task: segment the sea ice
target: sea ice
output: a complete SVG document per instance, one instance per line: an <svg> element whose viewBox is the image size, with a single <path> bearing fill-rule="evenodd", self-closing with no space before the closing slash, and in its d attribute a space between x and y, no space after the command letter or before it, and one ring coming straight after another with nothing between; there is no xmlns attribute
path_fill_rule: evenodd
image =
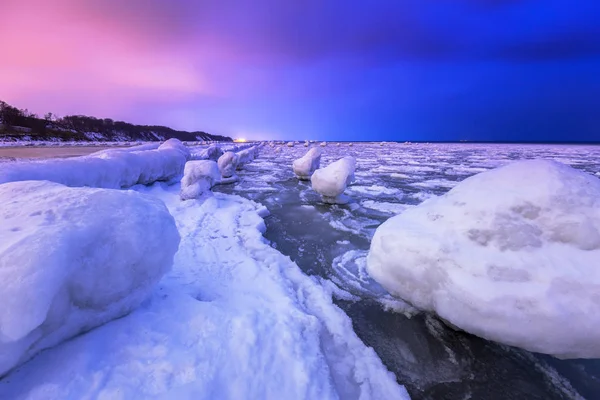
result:
<svg viewBox="0 0 600 400"><path fill-rule="evenodd" d="M207 148L197 152L192 153L192 160L210 160L217 161L223 154L223 150L217 145L212 145Z"/></svg>
<svg viewBox="0 0 600 400"><path fill-rule="evenodd" d="M185 200L196 199L205 194L210 193L210 189L220 180L221 176L219 169L216 162L211 160L198 160L194 161L188 161L185 166L184 175L181 181L181 187L180 196L181 200Z"/></svg>
<svg viewBox="0 0 600 400"><path fill-rule="evenodd" d="M562 358L600 358L600 271L597 267L600 259L600 180L592 175L553 161L533 160L518 162L465 179L445 195L430 199L388 220L378 228L373 238L368 258L368 272L389 291L420 309L434 312L452 325L483 338Z"/></svg>
<svg viewBox="0 0 600 400"><path fill-rule="evenodd" d="M131 312L148 296L156 283L170 268L180 240L174 219L160 200L134 192L91 188L71 188L55 183L38 181L8 183L0 185L0 238L0 305L0 376L42 350Z"/></svg>
<svg viewBox="0 0 600 400"><path fill-rule="evenodd" d="M238 156L233 152L229 151L220 156L217 163L222 177L225 178L229 178L235 175L235 171L237 167L238 163Z"/></svg>
<svg viewBox="0 0 600 400"><path fill-rule="evenodd" d="M347 185L354 180L355 160L352 156L348 156L330 164L324 168L318 169L314 172L311 178L312 186L313 190L322 195L325 202L332 203L342 202L343 200L341 196Z"/></svg>
<svg viewBox="0 0 600 400"><path fill-rule="evenodd" d="M302 157L294 161L292 166L295 174L299 179L304 180L309 180L315 170L319 168L320 164L321 154L321 150L317 148L313 147Z"/></svg>

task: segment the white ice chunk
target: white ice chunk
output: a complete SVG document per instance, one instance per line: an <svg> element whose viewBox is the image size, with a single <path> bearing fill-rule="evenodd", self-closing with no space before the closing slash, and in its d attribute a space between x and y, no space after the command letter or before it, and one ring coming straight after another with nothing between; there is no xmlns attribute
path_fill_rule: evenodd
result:
<svg viewBox="0 0 600 400"><path fill-rule="evenodd" d="M346 186L354 180L355 160L352 156L348 156L334 162L323 168L316 170L311 177L312 187L316 192L322 195L325 202L336 203L342 200L340 197L346 188Z"/></svg>
<svg viewBox="0 0 600 400"><path fill-rule="evenodd" d="M256 155L256 151L257 151L255 146L251 147L243 150L236 153L238 157L238 162L237 169L241 169L244 165L249 163L251 162L255 159Z"/></svg>
<svg viewBox="0 0 600 400"><path fill-rule="evenodd" d="M220 156L217 163L222 177L227 178L232 177L235 173L238 163L238 156L234 153L229 151Z"/></svg>
<svg viewBox="0 0 600 400"><path fill-rule="evenodd" d="M287 145L287 147L294 147L294 142L288 142Z"/></svg>
<svg viewBox="0 0 600 400"><path fill-rule="evenodd" d="M216 162L211 160L198 160L194 161L188 161L185 166L184 175L181 181L181 187L180 196L181 200L197 199L203 195L210 193L210 189L220 180L221 174Z"/></svg>
<svg viewBox="0 0 600 400"><path fill-rule="evenodd" d="M170 268L179 243L179 236L174 219L161 201L135 192L88 188L71 188L51 182L26 181L0 184L0 238L0 341L0 376L40 351L130 312L144 300L155 284Z"/></svg>
<svg viewBox="0 0 600 400"><path fill-rule="evenodd" d="M160 150L173 149L179 151L188 161L191 157L191 154L189 150L180 140L175 138L171 138L166 141L157 148Z"/></svg>
<svg viewBox="0 0 600 400"><path fill-rule="evenodd" d="M293 163L293 170L295 174L299 179L304 180L309 180L314 171L320 167L321 150L317 148L311 148L302 158L296 159Z"/></svg>
<svg viewBox="0 0 600 400"><path fill-rule="evenodd" d="M194 152L192 155L192 160L210 160L217 161L223 154L223 150L217 145L212 145L198 152Z"/></svg>
<svg viewBox="0 0 600 400"><path fill-rule="evenodd" d="M420 309L434 312L454 326L484 338L538 352L565 358L600 358L600 180L592 175L553 161L534 160L516 162L507 166L473 176L460 183L444 196L433 198L390 219L378 228L372 241L368 261L368 272L393 294L410 302Z"/></svg>
<svg viewBox="0 0 600 400"><path fill-rule="evenodd" d="M132 151L113 151L99 152L89 156L47 160L4 163L0 169L0 184L9 182L33 180L46 180L74 187L86 186L108 188L124 188L139 184L148 184L157 181L168 181L181 176L186 162L185 146L172 142L167 141L156 150Z"/></svg>

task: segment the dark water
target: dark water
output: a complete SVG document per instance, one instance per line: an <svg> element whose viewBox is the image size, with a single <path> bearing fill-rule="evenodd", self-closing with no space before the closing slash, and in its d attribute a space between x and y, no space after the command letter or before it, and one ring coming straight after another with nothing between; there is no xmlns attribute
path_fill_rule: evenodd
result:
<svg viewBox="0 0 600 400"><path fill-rule="evenodd" d="M307 273L330 279L358 297L357 301L338 300L337 304L351 317L356 334L368 345L373 347L389 370L395 373L399 383L405 386L413 399L545 399L600 398L600 360L561 360L497 344L450 328L431 315L418 314L409 318L402 313L386 310L372 293L343 283L345 279L333 266L336 258L351 250L366 253L375 228L393 214L372 208L374 203L415 205L429 196L442 194L459 181L475 173L521 158L553 158L592 173L600 172L600 149L595 147L565 146L552 147L546 146L422 145L414 146L390 145L386 147L371 144L348 147L326 146L322 166L343 155L352 154L358 159L357 182L349 192L354 201L344 206L323 204L307 183L296 181L291 171L291 161L306 152L305 147L283 148L279 151L265 148L257 160L240 172L241 183L218 187L218 191L237 194L264 204L272 214L266 218L267 231L265 235L277 249L291 258Z"/></svg>

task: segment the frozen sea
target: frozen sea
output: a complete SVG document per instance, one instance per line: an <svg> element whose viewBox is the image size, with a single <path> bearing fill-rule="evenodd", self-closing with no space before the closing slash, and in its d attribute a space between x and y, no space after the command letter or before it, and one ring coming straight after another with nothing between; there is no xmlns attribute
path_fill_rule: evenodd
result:
<svg viewBox="0 0 600 400"><path fill-rule="evenodd" d="M265 205L272 214L266 218L267 231L265 235L273 247L295 261L306 274L319 276L331 281L354 296L352 301L338 299L337 304L351 317L354 329L365 344L373 347L387 368L396 374L398 382L405 386L413 399L547 399L600 398L600 360L562 360L493 343L463 332L454 331L433 316L410 312L410 307L391 298L365 271L365 259L373 232L383 221L409 207L413 207L429 197L443 194L467 177L486 170L504 165L514 160L539 158L556 160L600 177L600 146L550 145L354 143L329 143L323 148L322 167L348 154L357 158L356 180L346 191L353 201L346 205L324 205L307 182L298 181L292 173L291 162L308 151L305 145L264 147L259 157L240 172L240 183L214 189L226 193L237 194Z"/></svg>
<svg viewBox="0 0 600 400"><path fill-rule="evenodd" d="M39 354L0 380L0 398L233 398L405 398L403 385L412 399L600 399L600 360L562 360L501 345L450 328L435 317L417 312L409 305L392 297L366 273L365 258L375 229L387 219L434 196L441 195L469 176L521 159L553 159L600 177L600 146L458 144L328 143L323 149L321 167L349 154L357 159L356 181L345 190L351 201L344 205L325 205L307 182L297 180L291 170L292 161L309 150L302 144L263 146L258 157L239 171L239 182L212 188L217 194L209 199L180 202L178 182L135 185L132 189L161 199L175 218L182 239L173 267L147 301L129 315L110 322ZM36 149L36 158L69 157L71 150ZM1 155L0 161L7 162L34 155Z"/></svg>

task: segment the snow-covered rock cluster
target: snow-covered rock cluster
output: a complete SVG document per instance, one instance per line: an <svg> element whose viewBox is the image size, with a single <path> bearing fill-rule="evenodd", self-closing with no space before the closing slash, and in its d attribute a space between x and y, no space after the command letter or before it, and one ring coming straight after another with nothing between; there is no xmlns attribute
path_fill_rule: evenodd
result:
<svg viewBox="0 0 600 400"><path fill-rule="evenodd" d="M247 148L236 153L238 160L237 169L240 169L245 165L253 161L256 157L258 153L258 149L257 146L253 146L249 148Z"/></svg>
<svg viewBox="0 0 600 400"><path fill-rule="evenodd" d="M211 160L216 161L223 155L223 151L220 146L216 145L212 145L207 148L192 153L191 158L193 160Z"/></svg>
<svg viewBox="0 0 600 400"><path fill-rule="evenodd" d="M155 149L118 149L101 151L87 156L64 159L53 159L31 162L17 162L4 164L0 171L0 183L30 180L45 180L63 184L67 186L76 187L85 186L107 188L125 188L138 184L148 184L158 181L168 181L181 176L186 162L190 156L189 150L178 139L170 139Z"/></svg>
<svg viewBox="0 0 600 400"><path fill-rule="evenodd" d="M309 180L312 175L320 166L321 150L317 148L311 148L304 156L298 159L293 162L293 171L298 178L302 180Z"/></svg>
<svg viewBox="0 0 600 400"><path fill-rule="evenodd" d="M554 355L563 358L600 358L600 180L592 175L553 161L534 160L518 162L467 178L445 195L431 199L388 220L378 228L373 238L368 258L368 270L371 276L392 293L420 309L433 312L452 325L481 337L532 351Z"/></svg>
<svg viewBox="0 0 600 400"><path fill-rule="evenodd" d="M218 160L218 167L222 177L225 178L229 178L235 175L235 173L238 163L239 158L237 154L230 151L226 151Z"/></svg>
<svg viewBox="0 0 600 400"><path fill-rule="evenodd" d="M196 161L188 161L185 166L184 175L181 181L181 189L180 194L181 200L185 200L196 199L206 194L211 194L210 189L220 181L221 175L216 162L211 160L198 160Z"/></svg>
<svg viewBox="0 0 600 400"><path fill-rule="evenodd" d="M347 156L326 166L313 172L311 179L312 188L322 196L324 202L329 203L342 203L347 200L342 195L348 184L354 180L355 164L355 160L352 156Z"/></svg>
<svg viewBox="0 0 600 400"><path fill-rule="evenodd" d="M170 269L180 240L174 220L165 206L160 200L134 192L91 188L71 188L52 182L27 181L0 184L0 238L0 341L0 377L40 351L130 312L144 300L164 273Z"/></svg>

